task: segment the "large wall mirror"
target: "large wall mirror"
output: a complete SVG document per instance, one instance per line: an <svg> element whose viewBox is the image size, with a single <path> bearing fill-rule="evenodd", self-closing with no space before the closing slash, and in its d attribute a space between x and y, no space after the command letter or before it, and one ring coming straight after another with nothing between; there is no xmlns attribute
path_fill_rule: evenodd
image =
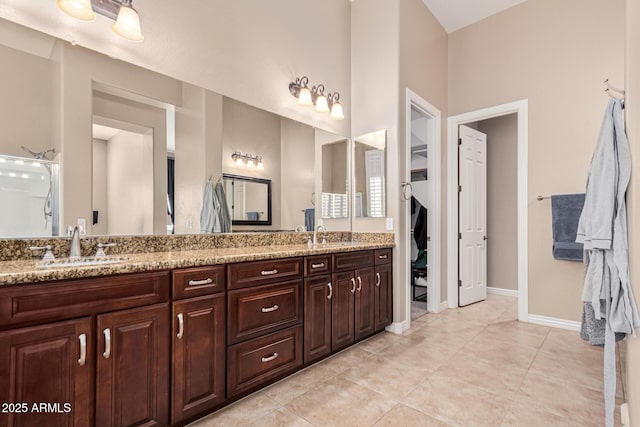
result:
<svg viewBox="0 0 640 427"><path fill-rule="evenodd" d="M227 205L233 225L272 225L271 210L272 206L271 201L271 180L234 175L224 174L223 179Z"/></svg>
<svg viewBox="0 0 640 427"><path fill-rule="evenodd" d="M203 195L207 179L221 180L223 174L270 182L271 210L264 204L264 191L252 192L250 181L244 181L245 203L238 211L232 231L260 230L265 231L292 230L320 217L320 165L316 162L318 134L323 132L323 142L336 143L327 151L327 184L325 200L333 198L330 217L346 217L348 213L348 139L246 104L213 92L69 43L0 18L0 31L8 36L0 39L0 81L4 82L3 102L0 108L0 127L3 131L0 156L27 164L42 160L38 177L45 185L32 186L18 204L0 190L3 218L34 217L23 230L16 227L0 228L0 237L41 237L61 235L68 225L84 222L87 234L97 235L182 234L199 233ZM232 156L235 152L261 158L264 168L237 163Z"/></svg>
<svg viewBox="0 0 640 427"><path fill-rule="evenodd" d="M379 130L354 138L353 154L354 164L354 217L381 218L386 217L386 130Z"/></svg>

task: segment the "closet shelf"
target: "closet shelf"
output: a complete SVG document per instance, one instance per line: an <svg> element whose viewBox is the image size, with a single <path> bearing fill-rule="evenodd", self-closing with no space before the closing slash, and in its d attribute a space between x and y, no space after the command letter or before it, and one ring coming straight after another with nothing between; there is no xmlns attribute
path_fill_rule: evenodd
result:
<svg viewBox="0 0 640 427"><path fill-rule="evenodd" d="M423 168L419 169L412 169L411 172L411 180L412 182L417 181L423 181L428 180L428 172L427 168Z"/></svg>
<svg viewBox="0 0 640 427"><path fill-rule="evenodd" d="M428 156L428 148L427 144L423 144L419 145L415 145L411 147L411 154L414 155L418 155L427 158Z"/></svg>

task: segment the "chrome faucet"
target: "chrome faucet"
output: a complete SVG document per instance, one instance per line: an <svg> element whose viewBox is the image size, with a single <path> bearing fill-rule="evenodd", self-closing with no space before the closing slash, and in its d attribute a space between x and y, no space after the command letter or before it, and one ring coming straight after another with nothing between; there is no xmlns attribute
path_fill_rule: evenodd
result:
<svg viewBox="0 0 640 427"><path fill-rule="evenodd" d="M317 232L321 231L323 233L322 244L326 244L326 237L324 233L326 233L326 230L324 226L323 225L319 225L314 229L313 240L313 245L316 246L317 244Z"/></svg>
<svg viewBox="0 0 640 427"><path fill-rule="evenodd" d="M81 258L80 238L80 234L84 231L82 225L76 225L72 228L71 226L68 227L68 231L71 235L71 240L69 258Z"/></svg>

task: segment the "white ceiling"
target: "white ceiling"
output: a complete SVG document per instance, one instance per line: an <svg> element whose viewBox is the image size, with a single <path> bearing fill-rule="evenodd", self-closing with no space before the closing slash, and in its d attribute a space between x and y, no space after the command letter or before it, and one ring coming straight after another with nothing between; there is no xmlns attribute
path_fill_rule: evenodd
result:
<svg viewBox="0 0 640 427"><path fill-rule="evenodd" d="M450 33L469 25L482 20L490 16L512 7L525 1L526 0L422 0L448 33Z"/></svg>

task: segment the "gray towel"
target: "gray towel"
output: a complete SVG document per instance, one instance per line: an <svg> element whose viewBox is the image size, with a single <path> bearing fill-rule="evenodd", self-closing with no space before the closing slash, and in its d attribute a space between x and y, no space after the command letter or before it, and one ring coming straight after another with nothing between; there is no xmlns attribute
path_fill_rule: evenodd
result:
<svg viewBox="0 0 640 427"><path fill-rule="evenodd" d="M603 346L605 343L605 337L606 321L604 318L596 319L594 310L592 304L589 302L583 302L583 309L580 333L581 340L589 341L589 344L596 346ZM626 334L622 333L615 333L615 340L619 341L625 338Z"/></svg>
<svg viewBox="0 0 640 427"><path fill-rule="evenodd" d="M551 196L552 219L553 241L553 255L555 259L574 261L583 261L583 243L575 243L579 220L584 204L585 194L573 194L555 195Z"/></svg>
<svg viewBox="0 0 640 427"><path fill-rule="evenodd" d="M258 221L259 219L259 213L256 211L247 211L246 214L249 221Z"/></svg>
<svg viewBox="0 0 640 427"><path fill-rule="evenodd" d="M214 230L214 211L213 200L214 198L213 187L210 181L205 184L205 186L201 211L200 218L200 231L203 233L212 233Z"/></svg>
<svg viewBox="0 0 640 427"><path fill-rule="evenodd" d="M314 224L315 222L315 209L313 208L309 208L305 209L305 223L306 231L313 231L315 226Z"/></svg>
<svg viewBox="0 0 640 427"><path fill-rule="evenodd" d="M220 182L218 182L215 187L215 193L220 204L219 213L220 232L227 233L231 232L231 219L226 199L226 195L223 184Z"/></svg>

